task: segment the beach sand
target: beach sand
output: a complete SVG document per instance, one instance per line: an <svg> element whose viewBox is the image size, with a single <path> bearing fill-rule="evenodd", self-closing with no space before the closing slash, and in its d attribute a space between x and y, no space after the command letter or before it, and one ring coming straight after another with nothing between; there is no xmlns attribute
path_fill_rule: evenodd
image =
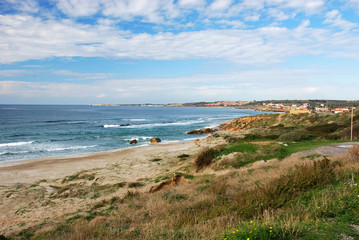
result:
<svg viewBox="0 0 359 240"><path fill-rule="evenodd" d="M0 163L0 185L27 184L32 183L43 179L52 180L75 174L76 172L98 168L103 168L115 165L124 170L120 177L129 180L136 180L139 176L144 177L150 177L157 172L158 164L151 163L150 159L161 158L172 159L177 154L188 153L192 153L198 150L198 146L191 142L179 142L181 143L155 144L147 146L142 146L110 151L102 152L60 156L12 162Z"/></svg>
<svg viewBox="0 0 359 240"><path fill-rule="evenodd" d="M0 163L0 235L6 235L45 222L52 225L62 221L75 213L88 211L89 207L101 201L110 199L114 197L123 197L129 192L148 192L151 187L158 184L154 179L166 176L170 177L177 171L185 171L180 168L190 167L194 158L203 147L218 145L220 140L210 136L198 143L190 142L184 142L164 144L154 144L147 146L132 147L125 149L94 153L53 157L13 162ZM142 187L131 188L130 183L142 182ZM184 154L189 155L185 160L177 157ZM126 183L125 187L113 187L120 183Z"/></svg>

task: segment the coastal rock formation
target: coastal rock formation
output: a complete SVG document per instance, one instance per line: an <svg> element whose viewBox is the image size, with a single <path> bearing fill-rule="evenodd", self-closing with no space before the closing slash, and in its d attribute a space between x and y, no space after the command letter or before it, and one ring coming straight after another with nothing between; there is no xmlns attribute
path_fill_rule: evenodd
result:
<svg viewBox="0 0 359 240"><path fill-rule="evenodd" d="M244 129L248 129L258 122L267 119L267 117L260 117L255 116L251 117L244 117L240 118L224 123L222 123L219 127L220 130L230 131L235 132L239 132Z"/></svg>
<svg viewBox="0 0 359 240"><path fill-rule="evenodd" d="M131 139L130 144L137 144L137 140L135 139L133 140L132 141Z"/></svg>
<svg viewBox="0 0 359 240"><path fill-rule="evenodd" d="M161 142L161 139L159 138L152 138L151 140L150 138L150 143L157 143Z"/></svg>
<svg viewBox="0 0 359 240"><path fill-rule="evenodd" d="M176 186L180 184L181 181L182 183L185 179L182 175L176 174L175 176L170 179L166 180L162 182L158 185L151 187L150 191L148 192L152 193L165 189Z"/></svg>
<svg viewBox="0 0 359 240"><path fill-rule="evenodd" d="M215 130L211 128L205 128L203 129L195 130L187 132L187 134L204 134L213 133Z"/></svg>

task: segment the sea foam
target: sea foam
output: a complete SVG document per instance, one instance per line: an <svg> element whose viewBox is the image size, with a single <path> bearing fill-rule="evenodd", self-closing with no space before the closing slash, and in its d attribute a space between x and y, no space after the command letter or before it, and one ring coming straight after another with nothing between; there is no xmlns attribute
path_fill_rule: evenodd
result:
<svg viewBox="0 0 359 240"><path fill-rule="evenodd" d="M189 125L198 123L202 123L205 121L201 120L197 120L198 121L175 122L171 123L162 123L144 124L132 125L114 124L106 124L102 126L105 128L149 128L154 127L173 126L178 126Z"/></svg>
<svg viewBox="0 0 359 240"><path fill-rule="evenodd" d="M18 142L8 143L4 143L0 144L0 147L12 147L26 145L31 144L35 141L30 141L26 142Z"/></svg>

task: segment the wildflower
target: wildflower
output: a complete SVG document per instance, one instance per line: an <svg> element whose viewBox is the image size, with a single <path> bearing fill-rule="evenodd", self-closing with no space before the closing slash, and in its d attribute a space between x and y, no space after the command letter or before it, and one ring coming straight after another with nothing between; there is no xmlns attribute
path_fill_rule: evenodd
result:
<svg viewBox="0 0 359 240"><path fill-rule="evenodd" d="M320 207L317 208L320 209Z"/></svg>
<svg viewBox="0 0 359 240"><path fill-rule="evenodd" d="M269 228L272 229L272 227Z"/></svg>
<svg viewBox="0 0 359 240"><path fill-rule="evenodd" d="M247 240L250 240L250 238L247 238Z"/></svg>
<svg viewBox="0 0 359 240"><path fill-rule="evenodd" d="M250 223L253 223L253 221L250 221Z"/></svg>
<svg viewBox="0 0 359 240"><path fill-rule="evenodd" d="M235 234L235 231L233 231L233 234Z"/></svg>
<svg viewBox="0 0 359 240"><path fill-rule="evenodd" d="M269 231L272 232L272 230Z"/></svg>
<svg viewBox="0 0 359 240"><path fill-rule="evenodd" d="M251 234L252 232L253 231L248 232Z"/></svg>
<svg viewBox="0 0 359 240"><path fill-rule="evenodd" d="M239 232L238 228L237 231L238 232Z"/></svg>

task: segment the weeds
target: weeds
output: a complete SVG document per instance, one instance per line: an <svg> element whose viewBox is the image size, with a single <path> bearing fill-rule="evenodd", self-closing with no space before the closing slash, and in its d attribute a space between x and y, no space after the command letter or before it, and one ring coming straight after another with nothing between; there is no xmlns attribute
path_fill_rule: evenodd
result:
<svg viewBox="0 0 359 240"><path fill-rule="evenodd" d="M191 156L187 154L182 154L176 157L182 160L186 159Z"/></svg>
<svg viewBox="0 0 359 240"><path fill-rule="evenodd" d="M145 184L141 182L132 182L128 184L128 187L131 188L135 188L145 186Z"/></svg>
<svg viewBox="0 0 359 240"><path fill-rule="evenodd" d="M194 164L196 168L197 172L205 167L210 165L216 153L217 155L218 151L212 148L205 148L200 152L195 160Z"/></svg>
<svg viewBox="0 0 359 240"><path fill-rule="evenodd" d="M354 162L358 162L359 160L359 145L355 145L351 147L347 150L348 152L348 153L347 157L349 161Z"/></svg>

